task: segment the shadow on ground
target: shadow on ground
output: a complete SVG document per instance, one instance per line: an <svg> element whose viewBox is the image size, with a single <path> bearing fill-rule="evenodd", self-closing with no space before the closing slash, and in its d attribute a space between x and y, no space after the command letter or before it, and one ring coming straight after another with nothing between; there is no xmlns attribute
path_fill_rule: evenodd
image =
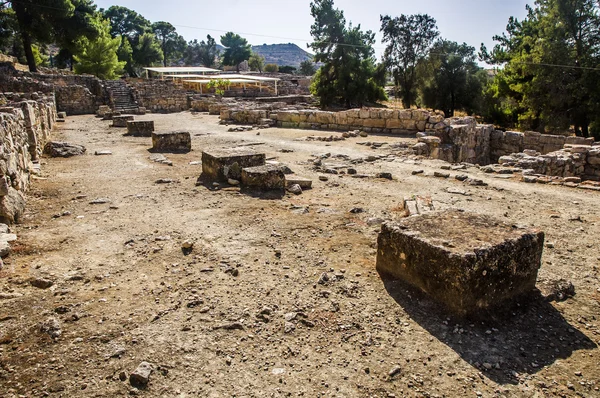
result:
<svg viewBox="0 0 600 398"><path fill-rule="evenodd" d="M264 191L236 186L232 186L225 182L217 182L215 186L215 181L214 181L201 174L197 180L195 186L202 186L211 191L222 190L221 189L238 191L242 194L255 198L265 200L280 200L286 195L285 190L268 190Z"/></svg>
<svg viewBox="0 0 600 398"><path fill-rule="evenodd" d="M435 337L459 354L462 358L494 381L501 384L518 384L518 374L534 374L558 360L568 358L577 350L592 350L597 347L593 341L566 321L558 311L537 292L528 297L520 304L514 303L504 310L480 315L477 319L464 319L452 316L441 306L434 302L422 292L400 281L381 275L386 290L411 318Z"/></svg>

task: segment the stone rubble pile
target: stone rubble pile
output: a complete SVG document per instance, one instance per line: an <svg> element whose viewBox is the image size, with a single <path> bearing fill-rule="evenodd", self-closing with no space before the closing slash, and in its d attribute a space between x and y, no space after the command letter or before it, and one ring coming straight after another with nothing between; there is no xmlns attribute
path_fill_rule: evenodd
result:
<svg viewBox="0 0 600 398"><path fill-rule="evenodd" d="M523 153L516 153L500 157L499 163L504 166L527 170L527 174L533 174L563 177L579 177L586 180L600 181L600 145L596 146L574 145L568 145L564 148L544 155L540 153L532 150L527 150Z"/></svg>

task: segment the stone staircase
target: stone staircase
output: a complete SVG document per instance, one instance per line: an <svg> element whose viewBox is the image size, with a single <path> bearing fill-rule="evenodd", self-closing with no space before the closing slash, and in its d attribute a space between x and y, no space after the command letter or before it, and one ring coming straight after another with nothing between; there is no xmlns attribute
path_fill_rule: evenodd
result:
<svg viewBox="0 0 600 398"><path fill-rule="evenodd" d="M137 113L139 105L135 99L134 95L130 87L123 80L113 80L109 81L105 81L105 85L113 101L113 110L121 112L122 114L131 113Z"/></svg>

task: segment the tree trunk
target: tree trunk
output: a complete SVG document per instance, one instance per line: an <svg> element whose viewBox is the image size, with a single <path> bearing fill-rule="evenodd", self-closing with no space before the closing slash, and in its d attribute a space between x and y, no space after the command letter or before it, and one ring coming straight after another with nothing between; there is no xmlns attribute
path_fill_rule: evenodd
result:
<svg viewBox="0 0 600 398"><path fill-rule="evenodd" d="M37 69L32 49L32 43L31 38L27 29L25 18L23 6L21 2L11 2L12 7L15 12L17 19L26 57L30 72L37 72Z"/></svg>
<svg viewBox="0 0 600 398"><path fill-rule="evenodd" d="M22 30L21 33L25 53L30 72L37 72L37 67L35 61L34 55L32 50L32 46L31 39L29 35L29 34Z"/></svg>

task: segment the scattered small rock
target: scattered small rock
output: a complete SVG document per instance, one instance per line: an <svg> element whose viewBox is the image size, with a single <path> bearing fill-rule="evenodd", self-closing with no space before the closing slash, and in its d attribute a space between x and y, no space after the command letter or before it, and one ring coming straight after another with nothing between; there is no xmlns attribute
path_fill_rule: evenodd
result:
<svg viewBox="0 0 600 398"><path fill-rule="evenodd" d="M104 204L109 203L111 202L109 198L98 198L89 202L89 204L95 205L100 204Z"/></svg>
<svg viewBox="0 0 600 398"><path fill-rule="evenodd" d="M378 173L374 176L377 178L379 178L391 180L393 179L392 174L387 172L380 172L382 173Z"/></svg>
<svg viewBox="0 0 600 398"><path fill-rule="evenodd" d="M302 194L302 189L299 184L293 184L287 188L288 192L289 192L293 194L298 195Z"/></svg>
<svg viewBox="0 0 600 398"><path fill-rule="evenodd" d="M50 280L42 278L35 278L31 280L30 279L30 284L34 287L41 289L47 289L53 286L54 282Z"/></svg>
<svg viewBox="0 0 600 398"><path fill-rule="evenodd" d="M136 369L130 374L129 380L131 385L136 388L141 389L145 388L149 381L150 376L153 370L153 365L145 361L140 363Z"/></svg>
<svg viewBox="0 0 600 398"><path fill-rule="evenodd" d="M43 322L40 326L40 331L49 335L52 339L56 339L61 336L62 332L59 321L54 317L50 317Z"/></svg>

